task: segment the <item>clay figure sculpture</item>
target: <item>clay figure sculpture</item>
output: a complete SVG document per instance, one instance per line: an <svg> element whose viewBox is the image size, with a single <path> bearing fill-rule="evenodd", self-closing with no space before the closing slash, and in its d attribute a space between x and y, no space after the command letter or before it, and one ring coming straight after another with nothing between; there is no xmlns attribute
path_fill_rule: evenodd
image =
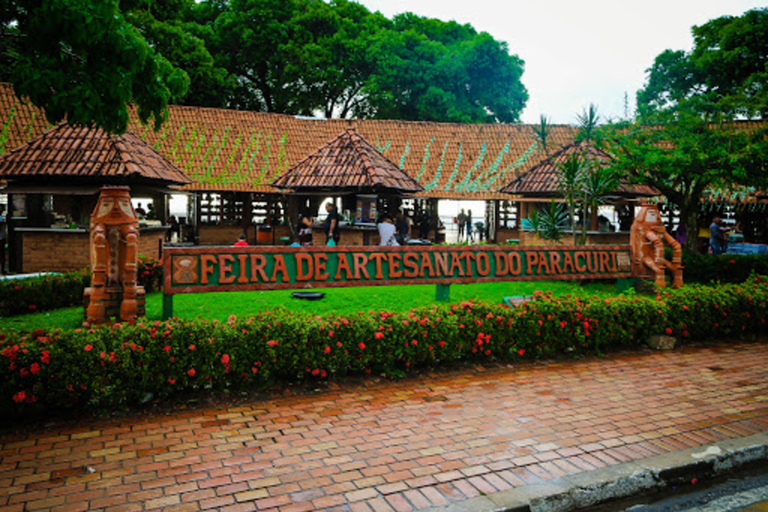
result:
<svg viewBox="0 0 768 512"><path fill-rule="evenodd" d="M137 286L138 250L139 233L137 216L132 206L128 187L116 187L102 187L100 196L91 218L90 228L91 238L91 266L92 270L91 285L85 292L87 304L84 326L89 327L106 322L107 318L119 315L121 321L135 323L144 294L143 287Z"/></svg>
<svg viewBox="0 0 768 512"><path fill-rule="evenodd" d="M639 212L632 225L630 233L630 242L632 254L632 271L635 276L654 279L656 285L660 287L666 287L665 269L669 269L673 273L672 287L676 288L683 285L682 264L681 265L682 248L679 242L667 232L659 214L658 208L654 205L642 204ZM664 243L671 247L673 252L672 262L664 258Z"/></svg>

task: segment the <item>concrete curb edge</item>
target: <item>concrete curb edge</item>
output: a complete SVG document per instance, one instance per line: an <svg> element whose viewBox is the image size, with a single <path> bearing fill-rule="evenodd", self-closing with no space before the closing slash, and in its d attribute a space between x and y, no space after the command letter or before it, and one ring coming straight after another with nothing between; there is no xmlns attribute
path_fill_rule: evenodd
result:
<svg viewBox="0 0 768 512"><path fill-rule="evenodd" d="M640 460L567 476L542 483L528 485L451 504L446 506L428 509L424 512L568 512L647 492L655 492L696 479L701 481L734 471L754 463L768 459L768 431L751 436L723 441L695 448L668 453Z"/></svg>

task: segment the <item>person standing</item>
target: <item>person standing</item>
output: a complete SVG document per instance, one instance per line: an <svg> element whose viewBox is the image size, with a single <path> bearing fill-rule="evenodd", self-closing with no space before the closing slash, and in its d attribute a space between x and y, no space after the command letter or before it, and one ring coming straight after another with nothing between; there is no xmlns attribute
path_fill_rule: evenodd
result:
<svg viewBox="0 0 768 512"><path fill-rule="evenodd" d="M380 246L399 246L400 244L397 240L397 228L393 222L390 214L386 214L381 220L377 226L380 237Z"/></svg>
<svg viewBox="0 0 768 512"><path fill-rule="evenodd" d="M716 255L725 253L727 248L727 241L724 232L728 230L722 227L722 220L719 216L715 216L709 229L710 233L710 247L712 254Z"/></svg>
<svg viewBox="0 0 768 512"><path fill-rule="evenodd" d="M236 247L242 247L249 246L248 242L247 241L247 237L244 233L239 236L238 242L237 240L233 245Z"/></svg>
<svg viewBox="0 0 768 512"><path fill-rule="evenodd" d="M474 242L473 228L472 223L472 211L468 209L465 219L466 224L466 228L467 242Z"/></svg>
<svg viewBox="0 0 768 512"><path fill-rule="evenodd" d="M6 259L5 255L6 251L7 233L7 223L5 214L5 206L0 204L0 274L5 274L6 272L5 267L6 263Z"/></svg>
<svg viewBox="0 0 768 512"><path fill-rule="evenodd" d="M338 245L340 240L340 225L339 227L340 217L338 211L335 205L329 202L325 204L327 215L324 225L324 229L327 241L327 245Z"/></svg>
<svg viewBox="0 0 768 512"><path fill-rule="evenodd" d="M466 227L467 217L463 209L461 209L457 217L458 225L458 229L457 242L461 242L464 235L465 229Z"/></svg>
<svg viewBox="0 0 768 512"><path fill-rule="evenodd" d="M397 232L396 237L399 245L405 245L411 237L411 222L409 217L402 212L403 211L398 210L395 217L395 224Z"/></svg>
<svg viewBox="0 0 768 512"><path fill-rule="evenodd" d="M301 246L311 246L313 243L313 229L314 219L308 211L304 211L301 215L299 223L298 237L298 241Z"/></svg>

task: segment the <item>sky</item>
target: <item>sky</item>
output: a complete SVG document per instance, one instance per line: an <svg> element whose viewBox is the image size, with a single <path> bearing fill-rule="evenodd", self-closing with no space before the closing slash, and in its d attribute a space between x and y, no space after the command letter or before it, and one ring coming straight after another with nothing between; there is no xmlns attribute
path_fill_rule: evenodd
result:
<svg viewBox="0 0 768 512"><path fill-rule="evenodd" d="M554 124L576 124L578 115L591 104L595 104L603 120L625 118L625 94L629 100L629 114L633 112L635 94L644 84L647 70L653 63L655 57L667 49L691 51L693 43L691 32L692 27L725 15L739 16L749 9L768 6L768 0L647 0L639 1L615 0L355 0L373 11L379 11L390 18L398 13L409 12L428 17L471 24L476 30L487 32L497 40L507 42L510 52L525 60L525 71L521 79L529 92L529 99L521 117L523 123L537 123L543 114Z"/></svg>

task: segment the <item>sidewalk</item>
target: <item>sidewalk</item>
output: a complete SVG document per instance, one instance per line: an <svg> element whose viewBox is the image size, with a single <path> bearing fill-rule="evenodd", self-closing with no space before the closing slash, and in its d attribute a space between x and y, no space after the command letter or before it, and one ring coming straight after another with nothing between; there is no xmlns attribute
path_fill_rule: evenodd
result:
<svg viewBox="0 0 768 512"><path fill-rule="evenodd" d="M318 510L403 512L434 508L454 510L514 509L523 490L562 489L562 482L588 481L594 475L628 474L627 467L647 465L647 459L681 456L690 461L728 449L704 445L768 441L768 343L762 342L615 355L608 358L434 374L402 381L343 386L315 395L280 397L224 409L203 408L165 416L141 416L91 423L42 427L17 433L0 432L0 510L8 512L46 510L243 510L301 511ZM766 442L756 448L765 453Z"/></svg>

